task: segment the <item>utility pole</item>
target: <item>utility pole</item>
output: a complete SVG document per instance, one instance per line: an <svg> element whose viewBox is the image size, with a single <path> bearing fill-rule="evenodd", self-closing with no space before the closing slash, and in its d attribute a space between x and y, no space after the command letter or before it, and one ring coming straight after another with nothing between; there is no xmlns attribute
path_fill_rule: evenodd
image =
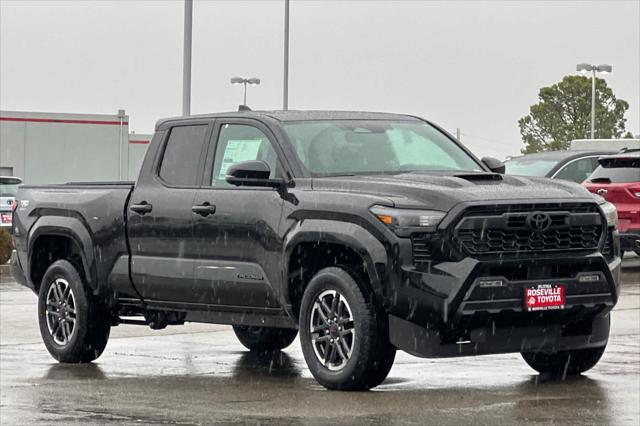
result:
<svg viewBox="0 0 640 426"><path fill-rule="evenodd" d="M596 69L594 66L593 71L592 77L591 110L591 129L590 138L595 140L595 113L596 91Z"/></svg>
<svg viewBox="0 0 640 426"><path fill-rule="evenodd" d="M460 128L456 128L456 138L459 142L460 140Z"/></svg>
<svg viewBox="0 0 640 426"><path fill-rule="evenodd" d="M289 0L285 0L284 27L284 59L283 82L283 110L288 110L288 85L289 63L289 10L290 2Z"/></svg>
<svg viewBox="0 0 640 426"><path fill-rule="evenodd" d="M191 70L192 36L192 26L193 4L193 0L184 0L184 34L183 57L183 89L182 110L182 114L186 116L190 115L191 87Z"/></svg>

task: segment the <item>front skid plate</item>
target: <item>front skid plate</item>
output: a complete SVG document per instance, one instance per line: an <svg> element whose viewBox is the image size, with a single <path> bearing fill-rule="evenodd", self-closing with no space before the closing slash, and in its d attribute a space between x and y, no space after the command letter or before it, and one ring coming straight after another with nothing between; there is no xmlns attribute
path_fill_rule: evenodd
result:
<svg viewBox="0 0 640 426"><path fill-rule="evenodd" d="M609 316L599 316L594 319L591 335L561 336L561 325L502 328L494 329L480 328L470 331L470 340L466 342L453 344L443 344L440 331L422 327L398 317L389 315L389 330L391 343L399 349L415 356L429 358L467 356L489 354L517 352L528 352L575 349L605 346L609 335Z"/></svg>

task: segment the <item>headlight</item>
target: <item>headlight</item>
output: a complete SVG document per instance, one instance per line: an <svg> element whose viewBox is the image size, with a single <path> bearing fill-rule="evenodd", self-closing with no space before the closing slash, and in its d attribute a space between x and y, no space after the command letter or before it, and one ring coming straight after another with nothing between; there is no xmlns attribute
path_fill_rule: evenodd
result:
<svg viewBox="0 0 640 426"><path fill-rule="evenodd" d="M442 219L446 214L440 211L428 210L400 209L381 206L371 206L370 210L380 221L398 233L399 230L401 234L403 229L411 230L417 228L422 231L434 232Z"/></svg>
<svg viewBox="0 0 640 426"><path fill-rule="evenodd" d="M612 227L617 228L618 220L617 210L613 203L605 202L599 205L606 219L608 227Z"/></svg>

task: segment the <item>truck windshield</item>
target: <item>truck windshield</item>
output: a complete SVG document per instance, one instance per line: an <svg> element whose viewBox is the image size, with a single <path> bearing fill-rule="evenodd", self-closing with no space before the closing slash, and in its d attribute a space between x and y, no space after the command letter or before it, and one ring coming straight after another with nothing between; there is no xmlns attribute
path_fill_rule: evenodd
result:
<svg viewBox="0 0 640 426"><path fill-rule="evenodd" d="M483 171L482 167L458 145L444 134L427 123L402 121L366 120L326 120L285 123L284 129L301 161L313 176L330 176L360 174L389 174L416 171Z"/></svg>

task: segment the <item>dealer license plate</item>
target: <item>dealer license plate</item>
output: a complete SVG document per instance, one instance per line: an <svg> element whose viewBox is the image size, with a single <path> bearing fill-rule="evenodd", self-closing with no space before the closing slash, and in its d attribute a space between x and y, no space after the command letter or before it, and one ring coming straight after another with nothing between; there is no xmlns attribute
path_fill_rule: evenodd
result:
<svg viewBox="0 0 640 426"><path fill-rule="evenodd" d="M11 224L12 222L12 213L0 213L0 223L3 224Z"/></svg>
<svg viewBox="0 0 640 426"><path fill-rule="evenodd" d="M565 287L562 285L544 284L525 288L525 296L524 300L525 310L531 312L535 311L556 310L561 310L565 308Z"/></svg>

